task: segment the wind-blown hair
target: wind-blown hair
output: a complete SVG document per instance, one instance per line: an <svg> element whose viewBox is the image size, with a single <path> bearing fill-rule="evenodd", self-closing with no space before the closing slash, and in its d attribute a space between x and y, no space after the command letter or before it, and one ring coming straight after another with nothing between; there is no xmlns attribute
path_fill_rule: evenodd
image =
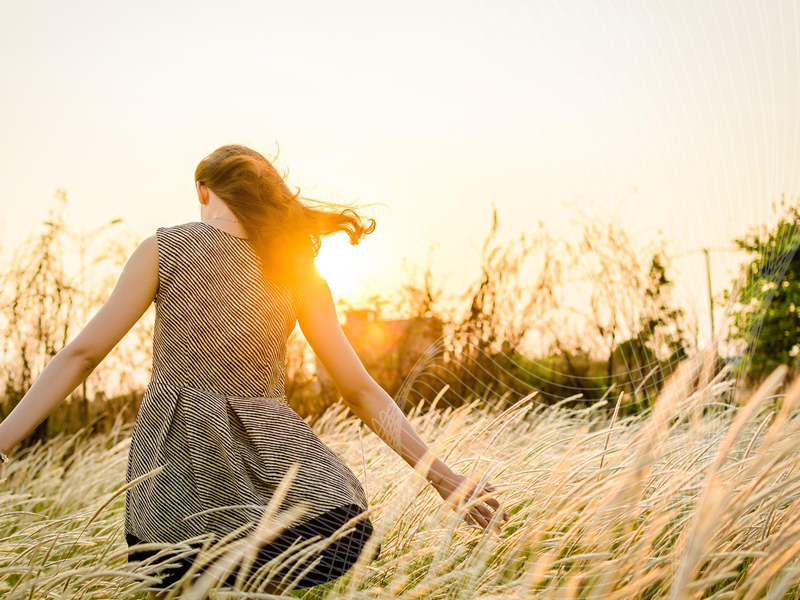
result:
<svg viewBox="0 0 800 600"><path fill-rule="evenodd" d="M321 238L343 230L349 235L351 245L357 245L363 237L375 230L375 219L364 220L351 206L329 202L323 202L301 197L299 189L294 195L270 161L257 151L239 144L223 145L201 160L195 171L195 179L208 187L227 205L243 227L261 259L265 277L272 277L283 283L294 283L304 280L315 267L313 262L321 246ZM317 208L307 204L313 202L322 208Z"/></svg>

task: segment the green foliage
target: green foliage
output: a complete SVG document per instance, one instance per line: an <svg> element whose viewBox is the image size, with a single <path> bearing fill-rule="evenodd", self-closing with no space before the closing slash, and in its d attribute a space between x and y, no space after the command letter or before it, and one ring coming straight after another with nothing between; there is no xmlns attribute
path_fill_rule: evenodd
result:
<svg viewBox="0 0 800 600"><path fill-rule="evenodd" d="M732 326L727 339L742 346L745 357L736 368L754 380L761 379L781 364L796 365L800 346L800 255L796 252L800 246L800 203L788 204L783 194L779 205L773 208L782 212L775 226L763 225L740 239L733 240L737 245L751 255L744 272L743 281L737 290L725 292L725 300L735 299L736 303L732 318Z"/></svg>

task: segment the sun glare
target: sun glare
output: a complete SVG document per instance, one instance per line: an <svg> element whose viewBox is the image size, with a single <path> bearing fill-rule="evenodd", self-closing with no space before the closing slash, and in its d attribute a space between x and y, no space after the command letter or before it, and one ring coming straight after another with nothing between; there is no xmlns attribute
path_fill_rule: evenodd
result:
<svg viewBox="0 0 800 600"><path fill-rule="evenodd" d="M351 246L346 236L337 234L324 239L318 255L315 261L318 270L328 283L331 290L335 297L340 298L353 299L362 286L365 280L373 275L371 268L370 252L361 245Z"/></svg>

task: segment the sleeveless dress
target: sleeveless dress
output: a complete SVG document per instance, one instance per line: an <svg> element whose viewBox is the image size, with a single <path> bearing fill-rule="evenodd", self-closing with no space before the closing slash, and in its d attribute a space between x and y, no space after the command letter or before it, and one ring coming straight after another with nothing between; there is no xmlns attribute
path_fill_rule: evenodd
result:
<svg viewBox="0 0 800 600"><path fill-rule="evenodd" d="M263 559L272 557L294 538L330 534L341 524L369 507L360 480L290 406L284 390L286 341L295 326L304 293L303 285L284 286L262 275L260 259L250 242L199 220L156 229L159 281L155 300L152 371L132 433L126 475L126 483L161 466L163 470L125 491L125 533L129 547L143 541L177 543L207 532L219 538L244 525L254 528L288 468L297 461L301 465L279 511L301 502L309 509L281 538L264 547ZM347 544L330 544L321 571L317 569L297 587L315 585L339 577L353 564L372 530L372 523L365 517L356 526L356 536L342 538ZM168 586L190 565L186 564L164 581ZM129 560L143 559L145 552L129 554Z"/></svg>

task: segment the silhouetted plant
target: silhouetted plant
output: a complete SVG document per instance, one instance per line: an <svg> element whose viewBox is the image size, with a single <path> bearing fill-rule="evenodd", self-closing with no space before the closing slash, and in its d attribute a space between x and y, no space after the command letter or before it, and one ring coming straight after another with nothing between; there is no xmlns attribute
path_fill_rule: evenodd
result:
<svg viewBox="0 0 800 600"><path fill-rule="evenodd" d="M13 252L0 277L0 323L3 329L1 414L6 417L27 391L49 361L72 340L108 297L132 246L116 240L117 246L95 253L88 252L102 231L122 220L116 219L84 233L67 227L65 213L68 203L66 191L57 190L55 205L50 208L41 230L31 233ZM23 444L32 444L59 432L73 432L91 423L96 423L102 414L109 418L109 424L119 410L109 410L110 391L122 394L125 402L130 402L133 391L150 355L146 347L142 353L141 342L151 328L147 319L142 319L129 334L61 406L38 426ZM104 277L99 270L114 259L119 268ZM70 264L70 258L77 259L77 266ZM114 390L114 380L123 383Z"/></svg>

